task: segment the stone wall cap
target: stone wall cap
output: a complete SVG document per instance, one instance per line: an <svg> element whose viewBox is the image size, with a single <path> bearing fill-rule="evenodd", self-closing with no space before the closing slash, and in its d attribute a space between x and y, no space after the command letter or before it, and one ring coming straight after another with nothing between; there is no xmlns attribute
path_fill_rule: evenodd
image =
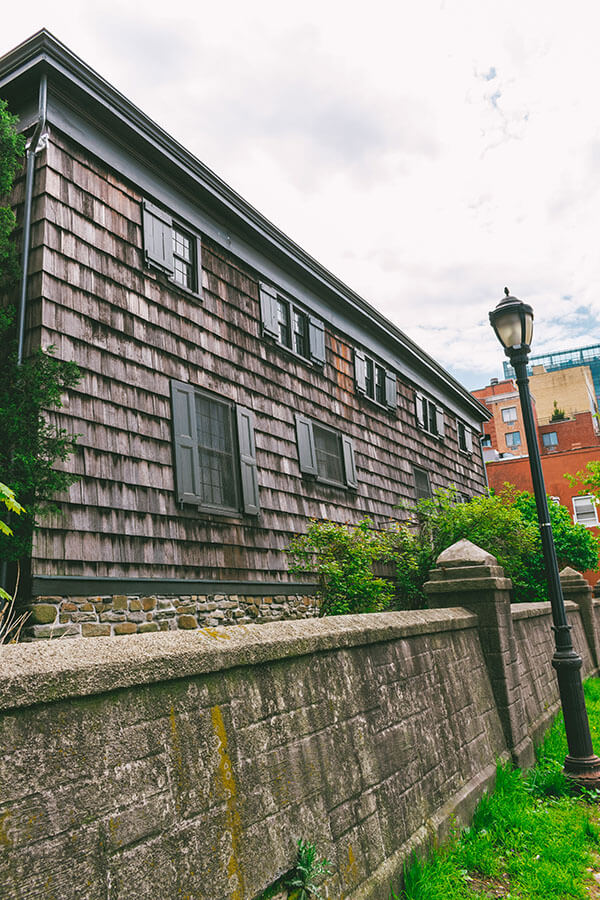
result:
<svg viewBox="0 0 600 900"><path fill-rule="evenodd" d="M157 632L115 637L96 637L0 646L0 710L75 697L98 694L124 688L265 663L317 653L422 635L476 628L478 616L462 608L376 613L276 622L267 624L204 628L194 631Z"/></svg>
<svg viewBox="0 0 600 900"><path fill-rule="evenodd" d="M450 547L443 551L437 558L436 563L437 567L446 568L473 565L478 565L497 566L497 559L491 554L476 545L467 539L461 539Z"/></svg>

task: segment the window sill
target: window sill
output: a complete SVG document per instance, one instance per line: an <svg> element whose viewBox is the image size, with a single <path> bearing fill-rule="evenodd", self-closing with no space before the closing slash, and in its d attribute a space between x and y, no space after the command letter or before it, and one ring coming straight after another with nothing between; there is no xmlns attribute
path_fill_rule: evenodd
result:
<svg viewBox="0 0 600 900"><path fill-rule="evenodd" d="M360 399L366 401L368 405L373 406L391 416L396 417L397 413L397 407L391 407L369 396L365 393L359 390L355 384L355 395Z"/></svg>
<svg viewBox="0 0 600 900"><path fill-rule="evenodd" d="M284 354L312 368L323 371L324 363L318 362L310 358L304 356L292 349L282 344L271 336L263 332L262 336L265 342L282 352Z"/></svg>

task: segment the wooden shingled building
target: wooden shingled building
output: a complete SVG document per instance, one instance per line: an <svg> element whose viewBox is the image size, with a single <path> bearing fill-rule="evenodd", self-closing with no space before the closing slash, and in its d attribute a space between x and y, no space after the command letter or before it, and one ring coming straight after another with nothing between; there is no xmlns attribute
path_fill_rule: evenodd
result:
<svg viewBox="0 0 600 900"><path fill-rule="evenodd" d="M0 91L29 139L31 192L25 347L28 352L53 344L59 358L76 361L83 377L57 416L63 428L79 435L77 451L68 464L80 478L60 500L61 513L43 521L36 533L31 562L32 615L29 634L38 638L60 632L99 635L305 615L313 610L309 587L290 577L284 547L313 518L353 523L369 515L377 527L406 516L397 506L451 485L467 498L486 490L479 436L486 411L468 392L399 329L301 249L47 31L42 31L0 59ZM14 201L20 227L28 221L26 173L15 186Z"/></svg>

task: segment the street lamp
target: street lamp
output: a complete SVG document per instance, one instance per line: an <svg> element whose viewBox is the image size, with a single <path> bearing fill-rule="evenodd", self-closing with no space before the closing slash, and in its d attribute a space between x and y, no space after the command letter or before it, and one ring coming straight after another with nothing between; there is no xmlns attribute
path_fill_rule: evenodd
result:
<svg viewBox="0 0 600 900"><path fill-rule="evenodd" d="M581 785L600 788L600 758L594 754L585 704L581 675L582 660L573 648L569 625L567 621L547 501L527 374L527 365L533 329L533 309L510 294L506 287L505 296L489 315L490 322L515 371L523 417L540 532L555 634L555 651L552 662L556 672L569 752L565 760L564 773Z"/></svg>

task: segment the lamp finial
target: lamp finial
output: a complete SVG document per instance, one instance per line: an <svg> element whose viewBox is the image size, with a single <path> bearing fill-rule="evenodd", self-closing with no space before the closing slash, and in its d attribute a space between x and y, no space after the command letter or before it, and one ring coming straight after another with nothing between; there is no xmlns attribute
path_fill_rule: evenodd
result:
<svg viewBox="0 0 600 900"><path fill-rule="evenodd" d="M505 296L508 297L509 295L509 291L508 287L505 287L504 290Z"/></svg>

